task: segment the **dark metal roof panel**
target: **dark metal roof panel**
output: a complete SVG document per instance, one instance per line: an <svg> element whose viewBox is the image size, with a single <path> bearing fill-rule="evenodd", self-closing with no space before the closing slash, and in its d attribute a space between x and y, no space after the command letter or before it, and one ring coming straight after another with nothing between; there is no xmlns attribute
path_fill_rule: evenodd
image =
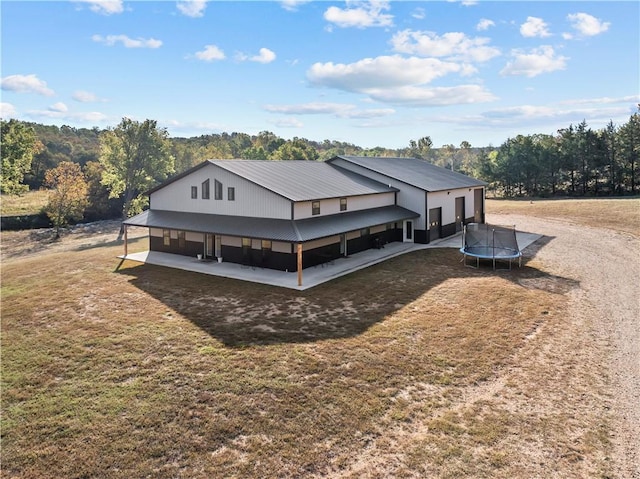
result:
<svg viewBox="0 0 640 479"><path fill-rule="evenodd" d="M252 218L236 216L180 212L161 210L148 210L125 221L126 225L153 227L243 237L248 237L266 239L277 241L298 241L298 236L291 220L263 218Z"/></svg>
<svg viewBox="0 0 640 479"><path fill-rule="evenodd" d="M397 189L368 178L334 166L328 163L302 160L280 161L238 160L208 160L213 164L248 180L293 201L305 201L391 192L397 191Z"/></svg>
<svg viewBox="0 0 640 479"><path fill-rule="evenodd" d="M373 209L348 212L321 217L298 220L295 222L300 235L304 240L308 240L332 236L373 226L385 224L404 220L419 217L419 214L404 208L397 206L388 206Z"/></svg>
<svg viewBox="0 0 640 479"><path fill-rule="evenodd" d="M470 177L432 164L424 160L413 158L383 157L364 157L345 155L341 155L337 157L354 164L424 190L430 192L461 188L486 186L485 182Z"/></svg>
<svg viewBox="0 0 640 479"><path fill-rule="evenodd" d="M290 220L217 215L156 210L148 210L125 221L125 225L171 229L242 237L246 237L289 242L303 242L344 233L372 226L418 217L419 214L398 206L387 206L378 208L303 219L294 221Z"/></svg>

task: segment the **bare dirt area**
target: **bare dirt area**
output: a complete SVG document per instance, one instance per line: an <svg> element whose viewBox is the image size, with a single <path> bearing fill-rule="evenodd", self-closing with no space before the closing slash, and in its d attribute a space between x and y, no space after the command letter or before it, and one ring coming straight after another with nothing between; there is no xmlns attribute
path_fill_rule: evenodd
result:
<svg viewBox="0 0 640 479"><path fill-rule="evenodd" d="M123 242L117 240L121 222L116 220L74 225L61 230L60 238L56 238L55 229L49 228L14 231L3 231L0 243L0 255L3 262L15 260L21 260L38 254L74 250L99 246L117 245ZM128 227L128 239L140 238L147 235L147 228Z"/></svg>

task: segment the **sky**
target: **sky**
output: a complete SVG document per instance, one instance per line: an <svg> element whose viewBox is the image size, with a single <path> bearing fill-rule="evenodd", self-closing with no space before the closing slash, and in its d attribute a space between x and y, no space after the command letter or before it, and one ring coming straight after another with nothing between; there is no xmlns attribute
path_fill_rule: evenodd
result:
<svg viewBox="0 0 640 479"><path fill-rule="evenodd" d="M226 132L257 134L266 130L286 139L336 140L364 147L405 148L412 141L429 135L435 147L467 141L473 146L497 146L519 134L555 134L557 130L585 120L592 129L626 123L640 101L640 2L526 1L240 1L135 1L113 0L55 1L0 1L1 32L0 117L78 128L113 128L125 117L140 121L152 118L174 138Z"/></svg>

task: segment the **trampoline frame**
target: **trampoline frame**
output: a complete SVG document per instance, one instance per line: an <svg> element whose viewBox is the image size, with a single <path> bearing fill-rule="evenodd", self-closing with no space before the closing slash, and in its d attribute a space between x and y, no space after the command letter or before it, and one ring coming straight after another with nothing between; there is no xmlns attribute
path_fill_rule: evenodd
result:
<svg viewBox="0 0 640 479"><path fill-rule="evenodd" d="M480 259L488 259L492 260L493 269L496 270L496 261L504 260L508 260L509 268L510 271L512 267L512 260L518 259L518 266L521 267L522 259L522 253L517 244L515 225L511 226L494 226L486 224L476 223L470 223L464 226L460 251L463 255L462 261L467 267L479 268L479 263ZM470 226L479 229L483 229L487 232L484 243L472 246L467 245L467 228ZM500 245L496 246L495 235L496 231L513 233L513 242L515 249ZM468 264L466 257L476 258L476 265ZM508 268L497 268L500 269L506 269ZM475 249L479 250L474 252Z"/></svg>

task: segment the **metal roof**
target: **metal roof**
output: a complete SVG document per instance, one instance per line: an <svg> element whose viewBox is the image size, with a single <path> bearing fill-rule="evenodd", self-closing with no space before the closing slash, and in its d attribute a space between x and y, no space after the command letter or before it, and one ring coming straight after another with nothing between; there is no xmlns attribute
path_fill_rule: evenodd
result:
<svg viewBox="0 0 640 479"><path fill-rule="evenodd" d="M339 158L348 162L430 192L462 188L486 186L485 182L470 177L432 164L424 160L413 158L383 157L364 157L345 155L341 155L328 160L330 164L334 158Z"/></svg>
<svg viewBox="0 0 640 479"><path fill-rule="evenodd" d="M419 214L398 206L387 206L377 208L295 220L261 218L179 212L160 210L148 210L123 222L127 225L161 228L233 236L290 242L303 242L353 231L364 228L418 217Z"/></svg>
<svg viewBox="0 0 640 479"><path fill-rule="evenodd" d="M351 172L324 162L299 160L281 161L239 160L209 160L210 163L246 179L292 201L305 201L391 192L397 192L397 189L363 176Z"/></svg>

